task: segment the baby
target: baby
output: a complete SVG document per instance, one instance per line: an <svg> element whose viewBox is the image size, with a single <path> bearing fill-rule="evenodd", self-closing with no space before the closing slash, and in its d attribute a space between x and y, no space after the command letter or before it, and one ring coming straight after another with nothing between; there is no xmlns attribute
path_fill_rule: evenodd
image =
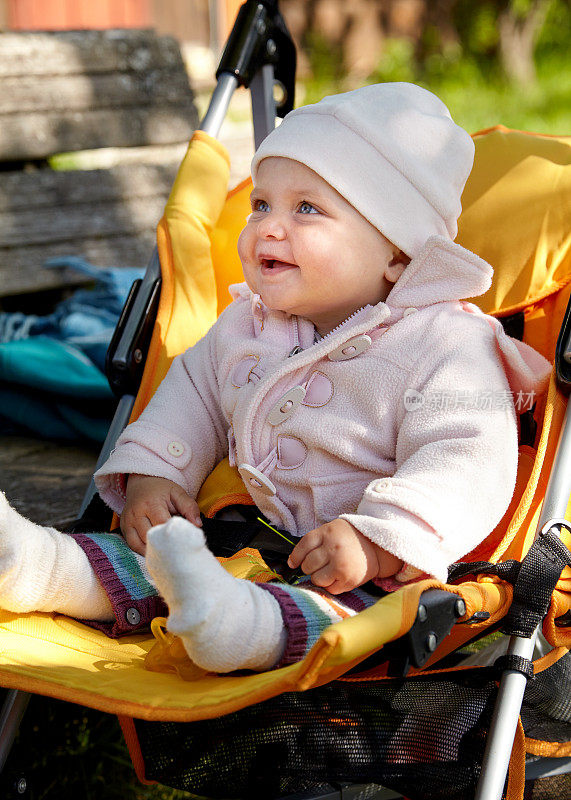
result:
<svg viewBox="0 0 571 800"><path fill-rule="evenodd" d="M23 520L4 500L0 512L0 606L13 611L56 611L124 630L156 614L159 593L169 606L168 628L180 636L191 658L204 668L222 672L243 668L263 670L301 659L327 625L371 605L378 598L366 587L372 581L387 592L427 574L445 582L449 565L471 551L498 524L512 497L517 467L517 420L512 394L541 391L551 368L531 349L506 337L499 323L461 300L485 293L491 282L492 267L455 243L461 193L472 166L475 145L437 97L415 85L398 83L370 86L295 110L262 144L253 160L252 212L237 244L246 282L230 288L234 300L203 339L177 358L142 416L126 428L107 462L95 475L100 495L121 517L122 535L68 536ZM257 507L272 523L300 538L289 558L289 567L300 567L306 577L296 586L275 582L256 584L231 577L206 548L196 498L204 479L226 455L237 468Z"/></svg>

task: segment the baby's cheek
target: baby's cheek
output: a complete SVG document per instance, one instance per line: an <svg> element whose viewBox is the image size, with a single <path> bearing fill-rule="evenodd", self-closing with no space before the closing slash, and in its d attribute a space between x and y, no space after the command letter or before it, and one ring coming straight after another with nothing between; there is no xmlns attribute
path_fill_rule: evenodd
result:
<svg viewBox="0 0 571 800"><path fill-rule="evenodd" d="M248 225L239 236L237 249L244 276L249 288L254 294L258 294L257 276L257 264L255 254L255 244L256 238L251 234Z"/></svg>
<svg viewBox="0 0 571 800"><path fill-rule="evenodd" d="M243 265L246 254L246 249L249 237L248 232L248 225L242 231L239 236L237 245L237 249L239 257Z"/></svg>

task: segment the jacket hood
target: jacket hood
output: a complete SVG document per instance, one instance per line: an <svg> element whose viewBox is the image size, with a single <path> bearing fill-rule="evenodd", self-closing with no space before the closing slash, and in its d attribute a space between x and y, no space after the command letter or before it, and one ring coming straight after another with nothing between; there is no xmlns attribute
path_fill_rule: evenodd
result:
<svg viewBox="0 0 571 800"><path fill-rule="evenodd" d="M411 261L387 297L386 303L393 311L411 307L419 308L439 302L458 301L483 294L490 288L493 272L492 267L484 260L461 246L442 237L431 237L417 257ZM484 314L477 306L465 301L462 306L465 311L486 320L493 331L500 356L515 400L521 404L523 394L531 400L546 389L551 371L551 364L542 356L526 344L506 335L501 322L497 319Z"/></svg>
<svg viewBox="0 0 571 800"><path fill-rule="evenodd" d="M387 297L386 302L391 308L422 307L440 302L456 301L484 294L491 286L493 271L488 263L470 251L444 237L434 236L429 239L416 257L412 259Z"/></svg>

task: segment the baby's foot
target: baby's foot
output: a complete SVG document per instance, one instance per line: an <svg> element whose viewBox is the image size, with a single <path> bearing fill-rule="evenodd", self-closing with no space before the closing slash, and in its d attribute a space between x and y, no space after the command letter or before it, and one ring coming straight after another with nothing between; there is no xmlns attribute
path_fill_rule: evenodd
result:
<svg viewBox="0 0 571 800"><path fill-rule="evenodd" d="M155 584L169 606L168 630L180 636L189 655L194 662L205 669L220 672L227 672L244 668L262 671L276 665L285 647L285 631L279 605L270 593L248 581L235 578L229 574L207 548L202 530L181 517L174 517L166 523L152 528L147 537L147 566Z"/></svg>
<svg viewBox="0 0 571 800"><path fill-rule="evenodd" d="M110 603L101 585L95 575L83 550L73 538L50 527L38 525L25 518L10 506L4 494L0 491L0 608L19 613L34 611L55 611L85 619L112 620L113 616Z"/></svg>
<svg viewBox="0 0 571 800"><path fill-rule="evenodd" d="M51 535L52 529L43 528L22 517L8 502L4 494L0 492L0 607L15 612L23 612L38 610L38 583L42 583L41 574L46 569L46 563L53 561L55 550Z"/></svg>

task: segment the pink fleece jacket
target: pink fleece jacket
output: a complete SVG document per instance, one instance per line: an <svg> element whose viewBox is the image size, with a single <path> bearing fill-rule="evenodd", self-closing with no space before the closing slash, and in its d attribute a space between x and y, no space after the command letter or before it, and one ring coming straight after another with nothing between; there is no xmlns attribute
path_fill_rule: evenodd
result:
<svg viewBox="0 0 571 800"><path fill-rule="evenodd" d="M231 287L234 300L203 339L176 359L142 416L124 430L112 455L94 477L102 498L119 514L124 504L124 475L133 472L170 478L195 496L207 475L226 454L236 464L255 503L271 522L299 536L341 515L375 543L404 560L406 565L445 581L448 566L474 548L498 524L513 494L517 463L517 426L514 400L523 412L548 380L551 365L530 348L506 336L500 324L460 298L481 295L490 285L492 269L485 261L444 237L433 237L406 269L384 302L361 309L316 344L314 327L308 320L269 310L244 284Z"/></svg>

